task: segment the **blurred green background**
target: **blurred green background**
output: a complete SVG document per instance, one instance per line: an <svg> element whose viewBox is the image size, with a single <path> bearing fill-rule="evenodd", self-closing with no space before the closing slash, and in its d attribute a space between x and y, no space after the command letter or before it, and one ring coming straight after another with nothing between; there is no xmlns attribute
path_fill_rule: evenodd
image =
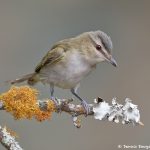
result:
<svg viewBox="0 0 150 150"><path fill-rule="evenodd" d="M28 73L33 72L34 68L45 54L56 41L66 38L71 37L86 31L96 30L100 29L110 35L112 39L114 47L114 55L119 65L117 69L105 62L100 64L92 74L82 81L81 86L79 91L81 96L87 98L89 102L99 96L110 102L115 95L122 104L127 96L133 99L133 103L137 104L141 112L141 119L145 125L144 127L118 124L94 120L92 117L82 118L82 129L76 129L73 125L70 116L66 114L54 114L52 120L40 123L33 120L27 120L15 121L10 114L3 111L0 114L0 124L5 125L18 133L20 138L18 140L24 149L29 150L45 150L49 149L58 150L96 150L98 149L109 150L107 149L116 150L119 144L134 145L150 145L150 123L148 115L150 114L149 108L150 102L150 50L149 46L150 42L150 0L61 0L28 0L24 1L20 0L0 0L0 82L15 78ZM40 91L40 98L49 98L49 87L39 84L35 87ZM73 96L66 90L56 89L55 96L62 98L67 98ZM0 86L0 92L6 91L10 87ZM0 144L0 150L4 149Z"/></svg>

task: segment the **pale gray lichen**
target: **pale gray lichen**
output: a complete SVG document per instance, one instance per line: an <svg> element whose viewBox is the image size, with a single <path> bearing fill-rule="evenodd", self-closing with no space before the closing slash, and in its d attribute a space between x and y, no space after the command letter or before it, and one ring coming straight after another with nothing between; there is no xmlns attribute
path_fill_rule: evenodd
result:
<svg viewBox="0 0 150 150"><path fill-rule="evenodd" d="M13 138L12 134L11 136L9 132L8 133L5 127L3 129L0 125L0 132L1 142L3 146L10 150L23 150L20 146L18 142L17 143L14 136Z"/></svg>
<svg viewBox="0 0 150 150"><path fill-rule="evenodd" d="M108 114L109 116L110 109L111 109L110 105L106 102L105 101L101 103L100 103L95 107L93 107L93 110L95 119L99 119L100 120L104 119Z"/></svg>
<svg viewBox="0 0 150 150"><path fill-rule="evenodd" d="M138 123L140 120L140 114L138 108L138 106L130 102L132 101L128 98L126 98L124 107L122 108L124 112L124 119L122 123L133 121L131 122L135 123L133 122Z"/></svg>
<svg viewBox="0 0 150 150"><path fill-rule="evenodd" d="M112 105L110 105L106 102L104 101L99 103L98 102L94 108L93 106L94 118L100 120L108 119L108 121L113 121L117 123L122 122L122 124L126 124L130 123L143 125L143 124L140 120L140 114L138 108L138 106L132 103L132 100L128 98L125 99L125 103L124 105L120 104L116 101L116 98L113 98L112 101Z"/></svg>

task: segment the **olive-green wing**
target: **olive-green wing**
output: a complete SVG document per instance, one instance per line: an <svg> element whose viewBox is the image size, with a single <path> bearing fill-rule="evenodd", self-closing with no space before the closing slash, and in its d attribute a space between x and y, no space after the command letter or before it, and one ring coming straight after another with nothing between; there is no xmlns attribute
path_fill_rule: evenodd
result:
<svg viewBox="0 0 150 150"><path fill-rule="evenodd" d="M59 60L63 60L62 59L65 55L66 50L65 50L64 46L60 45L54 45L50 51L48 51L48 53L44 56L42 60L37 66L35 70L35 72L37 72L38 73L44 66L52 64L61 61Z"/></svg>

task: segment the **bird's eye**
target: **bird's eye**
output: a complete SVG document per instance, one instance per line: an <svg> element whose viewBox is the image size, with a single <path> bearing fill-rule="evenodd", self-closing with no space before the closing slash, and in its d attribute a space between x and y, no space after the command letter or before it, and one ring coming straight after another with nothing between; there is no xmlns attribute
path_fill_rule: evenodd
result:
<svg viewBox="0 0 150 150"><path fill-rule="evenodd" d="M101 50L102 46L101 48L101 45L96 45L96 49L98 50Z"/></svg>

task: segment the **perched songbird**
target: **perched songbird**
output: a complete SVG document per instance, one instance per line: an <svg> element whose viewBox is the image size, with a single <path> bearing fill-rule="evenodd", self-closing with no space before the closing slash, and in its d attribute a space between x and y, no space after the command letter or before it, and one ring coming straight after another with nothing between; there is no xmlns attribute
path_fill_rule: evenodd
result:
<svg viewBox="0 0 150 150"><path fill-rule="evenodd" d="M85 100L80 97L77 93L77 89L79 86L81 80L85 77L95 68L97 64L103 61L107 61L111 63L116 68L117 64L115 60L112 56L112 51L113 47L111 39L107 34L99 30L97 31L85 32L75 37L67 39L62 40L54 44L54 45L47 53L40 62L35 69L34 73L28 74L20 78L10 82L13 83L11 84L22 82L27 80L27 81L29 85L33 85L38 82L41 81L42 83L46 83L50 85L50 90L51 98L55 103L57 106L57 102L54 96L54 86L56 86L65 89L70 89L70 90L74 96L75 95L81 102L81 103L85 109L85 110L88 115L89 110L89 106Z"/></svg>

